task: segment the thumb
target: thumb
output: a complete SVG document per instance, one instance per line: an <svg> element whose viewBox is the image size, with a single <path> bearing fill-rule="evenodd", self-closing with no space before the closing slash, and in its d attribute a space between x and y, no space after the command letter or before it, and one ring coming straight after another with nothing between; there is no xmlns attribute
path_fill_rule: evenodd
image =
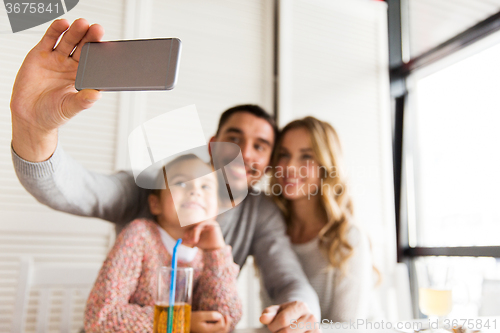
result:
<svg viewBox="0 0 500 333"><path fill-rule="evenodd" d="M63 107L62 111L64 116L69 119L73 117L81 111L90 108L95 102L101 98L101 94L98 90L88 89L84 89L75 94L67 94L63 100Z"/></svg>
<svg viewBox="0 0 500 333"><path fill-rule="evenodd" d="M214 311L201 311L200 313L203 321L215 322L220 320L224 317L223 316L220 312Z"/></svg>
<svg viewBox="0 0 500 333"><path fill-rule="evenodd" d="M270 306L263 310L263 311L260 318L259 319L262 324L267 325L271 323L274 319L277 314L280 307L279 305L272 305L274 306Z"/></svg>
<svg viewBox="0 0 500 333"><path fill-rule="evenodd" d="M198 244L203 227L200 227L200 225L196 225L185 232L183 236L183 241L184 241L186 245L194 245Z"/></svg>
<svg viewBox="0 0 500 333"><path fill-rule="evenodd" d="M231 317L229 315L225 315L224 317L225 321L225 331L228 332L229 332L230 326L231 328L232 322Z"/></svg>

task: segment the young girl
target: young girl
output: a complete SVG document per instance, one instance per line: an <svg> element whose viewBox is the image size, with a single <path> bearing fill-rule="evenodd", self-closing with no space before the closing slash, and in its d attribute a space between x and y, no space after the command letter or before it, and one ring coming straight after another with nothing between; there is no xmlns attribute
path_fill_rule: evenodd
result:
<svg viewBox="0 0 500 333"><path fill-rule="evenodd" d="M287 224L287 232L290 237L293 247L311 284L317 293L320 301L322 319L340 322L370 317L370 300L374 283L372 260L368 237L353 223L353 208L345 178L339 139L333 127L327 123L312 117L307 117L290 123L282 130L273 159L273 172L271 182L271 187L274 199L284 214Z"/></svg>
<svg viewBox="0 0 500 333"><path fill-rule="evenodd" d="M233 261L230 246L226 246L218 223L209 219L217 214L217 180L210 167L194 154L179 156L165 166L164 170L169 176L167 189L154 191L148 198L151 213L156 216L156 221L141 219L134 220L121 232L103 265L88 299L85 314L85 332L152 332L158 268L162 266L170 266L173 247L177 238L184 238L178 250L178 267L194 267L191 327L191 332L202 332L210 326L211 332L227 332L233 329L241 317L241 303L237 293L236 279L240 268ZM208 220L203 222L180 227L179 219L185 224Z"/></svg>

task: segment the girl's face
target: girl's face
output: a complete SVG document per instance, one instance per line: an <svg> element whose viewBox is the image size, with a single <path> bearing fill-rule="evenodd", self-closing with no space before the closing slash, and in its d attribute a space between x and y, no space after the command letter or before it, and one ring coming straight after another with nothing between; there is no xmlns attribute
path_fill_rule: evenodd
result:
<svg viewBox="0 0 500 333"><path fill-rule="evenodd" d="M151 211L158 219L159 225L166 224L171 227L176 226L185 226L210 219L216 216L218 208L217 203L217 184L216 177L208 165L197 159L189 159L177 163L169 168L168 173L168 188L161 191L159 200L156 205L150 205Z"/></svg>
<svg viewBox="0 0 500 333"><path fill-rule="evenodd" d="M309 133L305 128L296 128L290 130L285 133L280 147L278 147L278 158L275 175L284 197L289 200L309 199L313 196L321 193L321 180L319 172L319 165L316 160ZM271 189L275 195L278 189Z"/></svg>

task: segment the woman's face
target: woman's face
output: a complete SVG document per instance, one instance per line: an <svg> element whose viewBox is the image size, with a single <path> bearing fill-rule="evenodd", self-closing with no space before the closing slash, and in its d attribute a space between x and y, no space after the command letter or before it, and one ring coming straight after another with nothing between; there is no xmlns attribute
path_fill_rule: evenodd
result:
<svg viewBox="0 0 500 333"><path fill-rule="evenodd" d="M309 133L305 128L296 128L288 131L284 134L281 145L278 149L278 159L275 172L275 176L285 199L292 200L309 199L313 196L319 194L321 190L320 186L321 182L319 171L319 165L316 160ZM277 194L277 189L271 188L273 194Z"/></svg>

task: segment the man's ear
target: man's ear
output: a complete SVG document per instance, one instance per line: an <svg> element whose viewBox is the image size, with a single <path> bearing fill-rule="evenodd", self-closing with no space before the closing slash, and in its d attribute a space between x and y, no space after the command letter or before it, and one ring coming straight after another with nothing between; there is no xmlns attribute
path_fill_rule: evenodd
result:
<svg viewBox="0 0 500 333"><path fill-rule="evenodd" d="M160 198L159 196L154 194L150 194L148 197L148 201L149 207L151 214L156 215L154 216L161 214L162 211L161 206Z"/></svg>
<svg viewBox="0 0 500 333"><path fill-rule="evenodd" d="M216 137L214 136L212 136L209 141L208 148L209 151L209 155L212 156L211 147L211 143L213 143L217 142Z"/></svg>
<svg viewBox="0 0 500 333"><path fill-rule="evenodd" d="M273 165L269 164L264 168L263 175L268 175L272 173L272 166Z"/></svg>

